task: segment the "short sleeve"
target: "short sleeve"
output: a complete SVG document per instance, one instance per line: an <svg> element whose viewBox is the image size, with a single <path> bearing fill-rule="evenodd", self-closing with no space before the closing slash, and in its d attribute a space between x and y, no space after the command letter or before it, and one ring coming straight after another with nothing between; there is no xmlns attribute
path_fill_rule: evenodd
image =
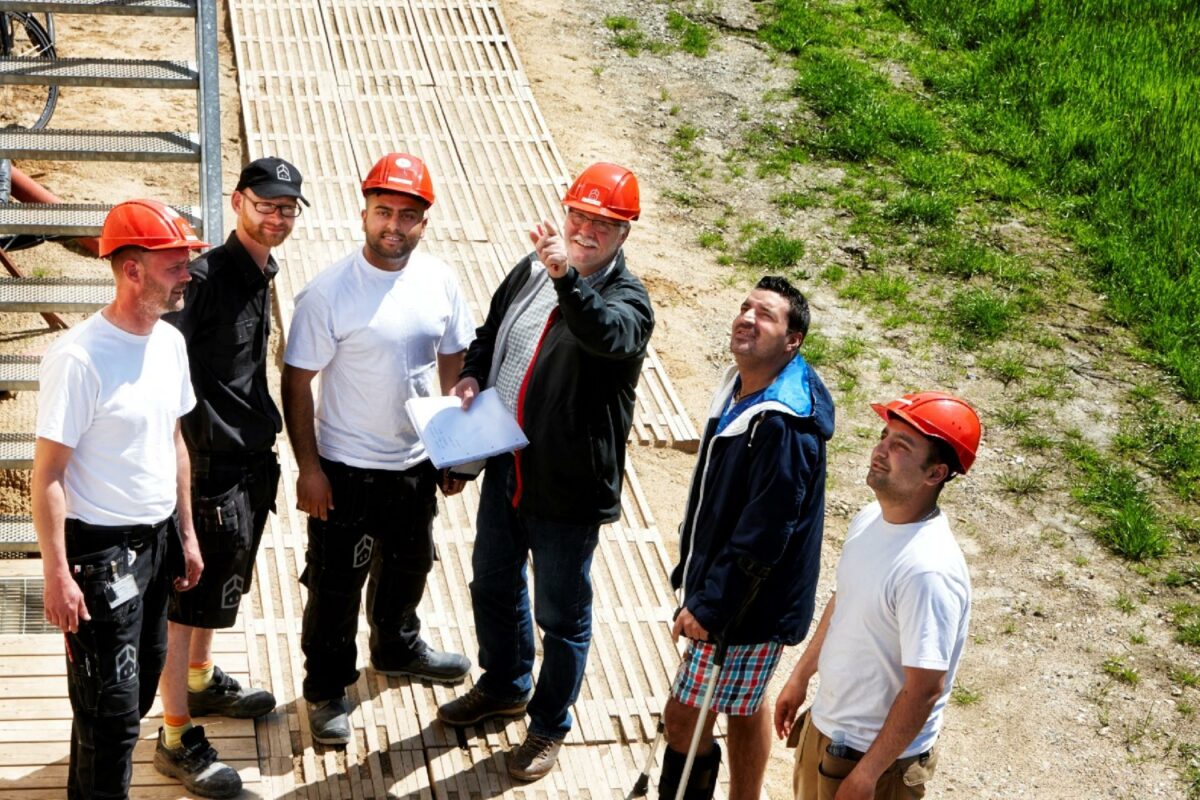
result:
<svg viewBox="0 0 1200 800"><path fill-rule="evenodd" d="M37 424L37 436L74 448L91 425L95 412L100 387L98 375L85 361L69 351L47 353L40 367Z"/></svg>
<svg viewBox="0 0 1200 800"><path fill-rule="evenodd" d="M311 371L320 371L334 358L337 344L330 307L323 296L317 293L302 292L296 304L286 346L284 360L287 365Z"/></svg>
<svg viewBox="0 0 1200 800"><path fill-rule="evenodd" d="M466 350L474 338L475 326L470 309L463 295L457 278L448 267L445 272L450 313L447 326L438 347L438 353L442 355L450 355Z"/></svg>
<svg viewBox="0 0 1200 800"><path fill-rule="evenodd" d="M967 612L968 602L964 589L946 576L935 572L923 572L910 577L899 587L896 611L900 634L901 662L905 667L939 670L945 670L949 668L959 629Z"/></svg>

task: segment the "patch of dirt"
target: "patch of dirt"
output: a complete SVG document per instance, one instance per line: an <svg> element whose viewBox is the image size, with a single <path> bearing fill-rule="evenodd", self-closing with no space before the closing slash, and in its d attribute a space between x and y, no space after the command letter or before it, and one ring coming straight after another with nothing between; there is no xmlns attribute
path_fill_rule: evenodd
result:
<svg viewBox="0 0 1200 800"><path fill-rule="evenodd" d="M748 273L717 264L716 253L696 243L723 216L729 241L749 219L806 241L806 254L796 273L813 307L812 329L836 343L852 336L865 342L856 364L821 369L831 389L846 372L857 380L838 390L838 433L831 447L826 538L818 609L827 598L849 517L872 497L862 478L879 423L866 403L919 387L957 391L978 405L988 429L972 476L952 482L942 499L972 570L975 595L971 635L957 682L976 699L949 707L942 743L943 757L929 795L980 798L1184 797L1175 747L1200 740L1196 717L1186 711L1200 703L1200 691L1173 686L1166 675L1175 667L1197 671L1197 654L1174 641L1163 592L1094 542L1085 512L1072 502L1061 466L1047 457L1022 454L1016 432L994 424L996 410L1021 402L1035 405L1041 427L1056 434L1074 427L1090 442L1110 443L1131 385L1168 385L1154 370L1130 361L1133 339L1104 319L1101 301L1081 284L1071 286L1036 323L1062 342L1059 398L1034 402L989 376L975 353L932 345L925 329L885 329L862 305L842 298L814 278L831 262L852 273L869 268L870 244L847 233L847 216L824 203L787 215L770 202L781 191L815 194L842 182L841 170L809 164L794 168L788 176L751 180L734 173L744 131L788 107L763 103L764 93L788 87L792 73L753 38L736 30L756 27L757 5L729 0L709 19L726 27L703 60L682 52L632 57L613 46L604 15L628 15L649 36L665 40L665 6L620 0L593 7L554 0L502 0L503 9L545 117L572 172L600 159L619 161L639 174L644 210L626 245L629 262L651 290L658 322L653 341L693 419L701 421L718 375L728 362L728 325L752 282ZM671 553L694 457L640 447L633 457L660 529ZM1011 252L1030 256L1041 268L1076 268L1071 248L1025 219L998 220L987 235ZM790 797L791 752L775 743L765 789L770 798ZM1000 479L1031 469L1045 470L1048 491L1020 500L1004 490ZM1139 670L1137 684L1122 683L1102 668L1107 658ZM701 131L683 159L673 137L682 124ZM801 651L788 651L769 693L770 703ZM905 271L916 293L933 290L919 269ZM1121 595L1134 599L1127 613L1114 606ZM1033 352L1034 365L1056 357ZM892 80L906 82L898 67Z"/></svg>
<svg viewBox="0 0 1200 800"><path fill-rule="evenodd" d="M749 219L803 240L807 251L797 273L813 307L813 329L836 343L856 336L865 345L855 364L822 368L830 387L852 372L858 383L834 390L839 403L838 433L831 447L826 537L819 602L826 600L848 520L871 496L861 480L878 423L865 402L917 387L938 387L962 393L980 406L986 423L1020 394L989 377L973 353L931 346L923 329L886 329L868 311L814 279L831 262L856 272L869 268L870 244L847 232L848 217L825 201L795 213L782 212L770 200L783 191L820 198L845 178L839 169L807 163L788 174L754 181L738 173L742 132L790 107L763 103L764 93L788 89L792 72L747 33L758 20L758 5L728 0L708 18L725 29L706 59L677 52L633 58L613 47L604 14L633 16L649 35L665 39L665 6L614 0L601 6L553 0L503 0L504 12L544 116L572 173L599 158L620 161L640 176L644 211L626 245L630 263L649 288L658 314L654 344L693 420L702 420L715 382L727 363L729 323L753 281L696 243L722 217L730 243ZM1092 522L1070 499L1058 463L1021 453L1013 432L990 423L973 475L950 485L943 502L971 566L975 593L972 633L958 681L978 699L949 709L941 763L929 796L984 798L1182 797L1173 750L1180 742L1200 742L1196 717L1181 712L1200 703L1200 690L1172 687L1165 675L1173 665L1200 672L1195 653L1174 642L1166 589L1158 589L1105 552L1086 531ZM1110 441L1127 388L1137 382L1167 386L1152 370L1128 361L1131 339L1108 324L1094 295L1080 288L1038 323L1063 341L1062 398L1036 404L1050 428L1078 428L1090 442ZM168 202L195 202L195 168L26 162L18 165L74 201L150 194ZM153 93L105 93L65 89L53 122L56 127L191 130L195 113L189 92L159 103ZM58 16L61 56L110 55L113 41L142 57L192 58L191 24ZM639 447L634 456L659 529L671 550L695 456ZM225 187L233 187L242 157L234 70L228 39L221 39ZM52 244L14 254L28 272L105 275L107 266ZM1003 220L990 232L1014 252L1040 251L1068 264L1071 250L1023 220ZM0 352L41 352L52 338L34 315L0 315ZM1003 491L1000 478L1026 468L1045 468L1051 490L1019 502ZM791 753L777 743L772 752L765 793L772 798L790 797ZM31 430L34 394L0 400L0 419L6 430ZM17 476L0 475L0 511L17 513L25 491ZM1110 657L1139 670L1140 683L1123 684L1101 669ZM787 652L768 697L772 700L801 650ZM684 124L699 131L688 154L672 143ZM1134 599L1127 614L1114 606L1119 594ZM909 273L916 293L926 288L919 270ZM692 208L678 202L688 195L701 198Z"/></svg>

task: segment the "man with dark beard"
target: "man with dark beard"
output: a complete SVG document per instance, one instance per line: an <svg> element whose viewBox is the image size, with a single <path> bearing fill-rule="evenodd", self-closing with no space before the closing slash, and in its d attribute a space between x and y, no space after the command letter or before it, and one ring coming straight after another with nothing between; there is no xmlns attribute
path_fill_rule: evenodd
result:
<svg viewBox="0 0 1200 800"><path fill-rule="evenodd" d="M275 697L267 690L242 686L213 663L213 631L234 625L242 596L249 590L255 558L269 514L274 508L280 468L272 446L282 427L281 415L268 391L267 366L271 319L270 284L279 268L270 251L287 240L301 211L301 174L295 166L279 158L261 158L244 167L230 201L237 225L224 243L193 262L183 310L164 317L185 336L197 405L181 422L191 459L193 517L206 569L197 588L172 595L168 611L168 658L160 686L164 711L162 745L154 763L161 773L180 778L189 791L200 796L221 797L238 793L242 782L231 767L198 769L189 752L203 746L202 728L194 727L190 717L212 714L238 718L256 718L275 709Z"/></svg>
<svg viewBox="0 0 1200 800"><path fill-rule="evenodd" d="M351 736L345 688L358 680L356 639L362 585L366 582L371 662L377 672L447 683L462 681L471 665L464 655L435 651L421 639L417 610L433 560L432 522L436 509L435 486L451 493L462 488L434 469L405 410L406 399L449 392L456 382L474 326L454 271L441 260L417 249L435 197L430 173L419 157L393 152L378 161L361 184L366 203L362 216L366 244L320 274L298 296L285 355L283 394L285 419L298 468L297 505L309 515L306 566L300 580L310 590L303 617L302 648L305 655L304 697L310 702L310 731L321 744L346 744ZM311 386L320 373L320 399L314 407Z"/></svg>

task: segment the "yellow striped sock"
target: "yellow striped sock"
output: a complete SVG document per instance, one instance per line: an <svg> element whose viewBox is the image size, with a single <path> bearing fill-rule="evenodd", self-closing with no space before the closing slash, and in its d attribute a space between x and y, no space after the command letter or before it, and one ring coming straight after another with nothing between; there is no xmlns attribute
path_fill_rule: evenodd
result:
<svg viewBox="0 0 1200 800"><path fill-rule="evenodd" d="M196 692L202 691L210 686L213 681L214 671L214 662L210 660L205 662L197 663L189 663L188 676L188 685L189 691Z"/></svg>
<svg viewBox="0 0 1200 800"><path fill-rule="evenodd" d="M182 735L192 728L193 724L190 717L186 715L177 717L170 715L164 714L164 746L170 749L178 749L181 745L181 741Z"/></svg>

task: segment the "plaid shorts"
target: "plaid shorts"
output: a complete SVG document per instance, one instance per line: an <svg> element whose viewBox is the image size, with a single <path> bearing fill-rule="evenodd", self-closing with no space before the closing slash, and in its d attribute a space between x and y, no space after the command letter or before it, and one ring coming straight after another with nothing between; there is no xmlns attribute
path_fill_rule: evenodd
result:
<svg viewBox="0 0 1200 800"><path fill-rule="evenodd" d="M761 706L765 690L781 656L783 645L778 642L729 646L725 660L713 697L711 712L735 716L753 716ZM711 673L714 647L711 643L691 641L672 687L672 696L684 705L699 708L702 704L706 682Z"/></svg>

